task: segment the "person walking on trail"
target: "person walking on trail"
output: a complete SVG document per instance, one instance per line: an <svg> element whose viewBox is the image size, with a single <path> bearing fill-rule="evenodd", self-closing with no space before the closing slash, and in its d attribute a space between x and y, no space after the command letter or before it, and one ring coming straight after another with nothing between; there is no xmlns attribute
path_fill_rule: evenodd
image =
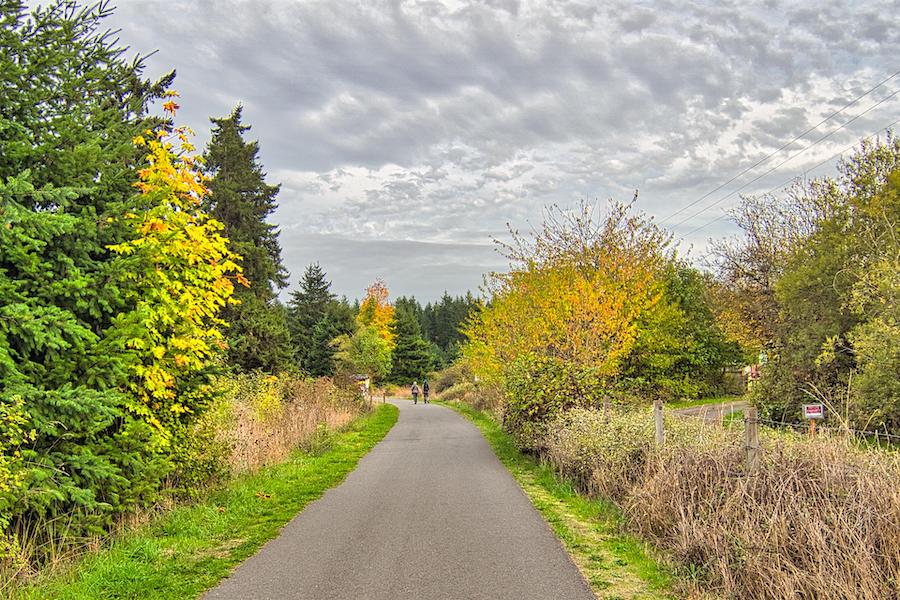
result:
<svg viewBox="0 0 900 600"><path fill-rule="evenodd" d="M414 381L413 385L411 387L411 392L413 397L414 403L415 404L417 404L417 401L419 392L419 388L417 384L418 383Z"/></svg>
<svg viewBox="0 0 900 600"><path fill-rule="evenodd" d="M424 403L426 404L428 403L430 387L427 378L423 381L423 383L422 390Z"/></svg>

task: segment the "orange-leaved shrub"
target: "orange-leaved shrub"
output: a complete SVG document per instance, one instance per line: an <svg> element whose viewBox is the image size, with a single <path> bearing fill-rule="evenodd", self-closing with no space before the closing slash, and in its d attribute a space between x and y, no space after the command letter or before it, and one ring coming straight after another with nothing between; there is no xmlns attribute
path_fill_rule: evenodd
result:
<svg viewBox="0 0 900 600"><path fill-rule="evenodd" d="M763 431L760 465L753 472L747 472L742 428L709 427L696 420L674 417L666 419L666 442L662 448L655 445L653 419L648 411L604 416L600 410L574 409L556 419L543 442L547 459L562 473L578 482L586 491L613 499L624 509L629 528L669 553L698 588L731 598L752 599L812 598L847 598L876 600L899 597L900 585L900 459L894 452L866 449L840 436L824 435L811 439L792 433Z"/></svg>

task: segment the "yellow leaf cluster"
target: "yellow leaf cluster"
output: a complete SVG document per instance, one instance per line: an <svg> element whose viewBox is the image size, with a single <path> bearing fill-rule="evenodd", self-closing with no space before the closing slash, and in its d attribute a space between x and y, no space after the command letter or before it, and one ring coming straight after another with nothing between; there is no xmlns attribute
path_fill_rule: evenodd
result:
<svg viewBox="0 0 900 600"><path fill-rule="evenodd" d="M638 338L641 318L660 303L663 288L659 277L666 240L654 226L639 219L630 218L622 207L615 207L607 221L596 226L584 209L580 215L550 218L533 239L506 246L512 263L510 272L491 275L488 285L493 292L491 303L467 325L468 346L463 350L478 374L488 380L499 381L506 366L527 353L561 359L590 369L603 379L617 376Z"/></svg>
<svg viewBox="0 0 900 600"><path fill-rule="evenodd" d="M201 200L208 193L196 158L189 155L193 148L187 138L188 129L162 126L156 131L134 139L135 146L146 148L146 166L139 171L139 181L135 184L148 208L140 214L128 213L121 217L132 225L134 236L131 240L109 248L132 261L130 278L139 284L137 307L130 318L137 332L127 343L140 356L131 387L136 399L131 410L166 432L167 424L192 410L188 399L177 397L178 384L206 368L223 345L222 322L218 315L234 293L234 281L240 278L239 256L228 248L228 240L222 235L223 225L206 214L201 207ZM174 115L177 105L169 101L164 109Z"/></svg>
<svg viewBox="0 0 900 600"><path fill-rule="evenodd" d="M391 352L396 347L396 334L393 328L394 308L389 302L389 293L388 289L382 280L377 280L366 290L366 296L360 306L360 310L357 316L357 323L362 327L372 327L382 339L386 341Z"/></svg>

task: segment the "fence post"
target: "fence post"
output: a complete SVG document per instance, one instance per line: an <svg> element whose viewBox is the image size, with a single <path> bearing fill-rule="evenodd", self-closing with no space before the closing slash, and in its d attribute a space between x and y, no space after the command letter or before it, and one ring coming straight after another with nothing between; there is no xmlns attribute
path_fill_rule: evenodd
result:
<svg viewBox="0 0 900 600"><path fill-rule="evenodd" d="M658 446L664 446L665 436L663 418L663 403L661 399L654 400L653 410L654 414L656 430L656 442Z"/></svg>
<svg viewBox="0 0 900 600"><path fill-rule="evenodd" d="M745 444L747 467L747 472L753 472L757 469L759 462L759 430L758 411L756 407L748 407L745 411L744 424L745 422Z"/></svg>
<svg viewBox="0 0 900 600"><path fill-rule="evenodd" d="M603 410L604 420L607 424L610 419L609 413L610 409L610 401L608 396L604 396L603 403Z"/></svg>

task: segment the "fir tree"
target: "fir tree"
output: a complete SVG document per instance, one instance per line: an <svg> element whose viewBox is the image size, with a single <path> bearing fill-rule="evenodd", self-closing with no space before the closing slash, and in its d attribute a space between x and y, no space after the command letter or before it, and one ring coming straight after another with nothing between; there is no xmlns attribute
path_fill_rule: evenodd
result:
<svg viewBox="0 0 900 600"><path fill-rule="evenodd" d="M310 339L310 344L304 359L304 368L312 377L320 377L333 375L335 370L334 357L337 350L332 342L339 333L332 317L327 314L313 327Z"/></svg>
<svg viewBox="0 0 900 600"><path fill-rule="evenodd" d="M137 359L129 341L145 333L127 320L140 308L142 290L139 278L109 247L132 239L135 231L120 217L146 209L146 199L133 189L144 154L131 140L160 122L147 116L147 105L162 96L175 74L154 82L142 78L143 60L128 61L102 23L110 12L105 2L82 8L71 2L53 2L28 14L25 2L0 1L0 407L21 407L25 430L34 433L25 448L28 490L12 499L0 492L0 528L5 527L11 506L16 519L42 519L37 547L53 535L53 523L62 523L70 535L96 531L138 502L151 500L170 465L161 449L163 442L144 416L128 409L131 396L127 391ZM0 474L0 490L7 489Z"/></svg>
<svg viewBox="0 0 900 600"><path fill-rule="evenodd" d="M334 296L330 291L330 285L324 272L318 264L311 264L307 268L300 282L300 289L293 291L289 304L291 333L296 357L301 367L314 375L310 362L310 353L316 354L317 372L330 375L330 370L322 371L323 360L322 356L329 353L331 338L326 341L322 338L326 330L336 329L336 324L331 322L319 332L319 340L315 339L315 329L328 315L330 306L334 301ZM336 337L336 333L330 337Z"/></svg>
<svg viewBox="0 0 900 600"><path fill-rule="evenodd" d="M391 378L394 382L401 383L422 379L432 367L432 360L429 344L422 338L419 323L414 312L407 310L397 310L395 316L396 346L393 353Z"/></svg>
<svg viewBox="0 0 900 600"><path fill-rule="evenodd" d="M242 256L243 275L250 281L249 287L236 290L235 297L241 304L230 305L223 316L228 323L229 362L245 369L260 369L272 372L290 367L292 354L290 336L284 311L278 306L275 296L278 290L286 286L287 273L282 263L277 227L266 220L277 207L275 199L281 186L267 184L262 167L258 160L259 147L256 141L246 142L242 136L251 128L241 122L242 108L239 104L228 117L211 119L213 127L211 140L204 155L211 195L208 208L211 214L225 225L225 234L230 240L232 249Z"/></svg>

